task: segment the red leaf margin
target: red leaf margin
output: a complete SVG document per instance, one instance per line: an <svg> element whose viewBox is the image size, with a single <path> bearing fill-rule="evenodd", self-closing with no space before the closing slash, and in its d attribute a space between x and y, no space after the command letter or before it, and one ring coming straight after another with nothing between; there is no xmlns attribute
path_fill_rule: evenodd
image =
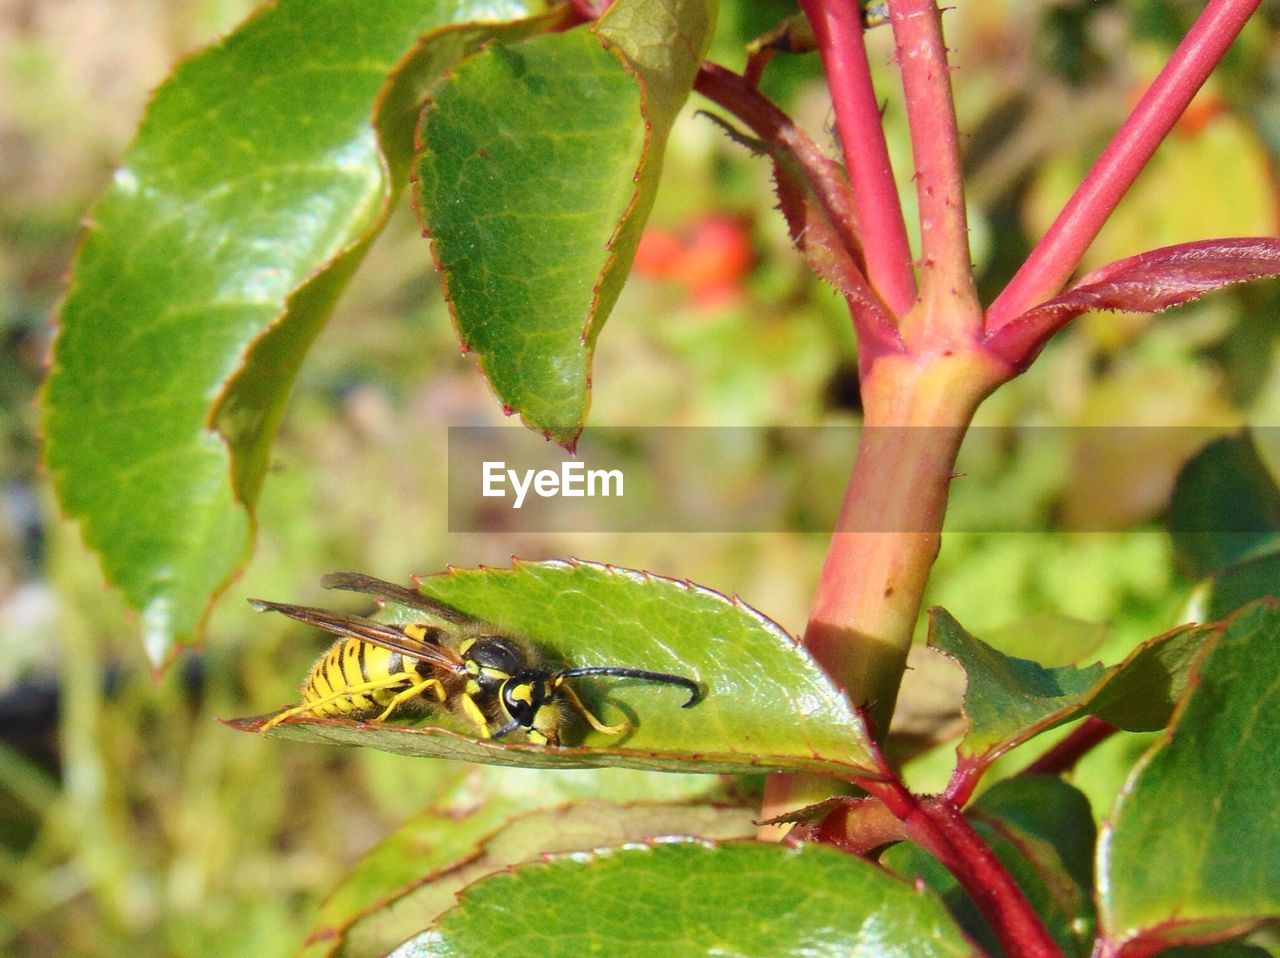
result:
<svg viewBox="0 0 1280 958"><path fill-rule="evenodd" d="M1113 262L1087 274L1064 293L1033 308L987 334L982 346L1020 372L1026 369L1056 332L1082 313L1097 310L1136 312L1156 312L1196 300L1205 294L1233 284L1280 275L1280 239L1269 237L1243 237L1205 240L1159 248Z"/></svg>

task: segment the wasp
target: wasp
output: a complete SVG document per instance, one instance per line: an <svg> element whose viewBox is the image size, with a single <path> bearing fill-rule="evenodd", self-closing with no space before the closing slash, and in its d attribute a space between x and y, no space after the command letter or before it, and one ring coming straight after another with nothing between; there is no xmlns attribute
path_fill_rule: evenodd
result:
<svg viewBox="0 0 1280 958"><path fill-rule="evenodd" d="M427 613L426 620L396 625L312 607L254 599L248 600L258 611L275 611L340 637L314 665L301 687L302 703L276 714L261 727L264 731L300 714L381 722L442 707L462 712L483 739L500 739L520 729L533 744L559 745L565 704L601 734L618 735L628 730L628 724L606 725L582 702L569 680L589 676L626 678L681 687L691 694L682 707L690 708L702 698L700 686L683 676L612 665L554 670L543 665L524 642L488 623L417 591L362 574L348 572L325 575L323 587L363 593Z"/></svg>

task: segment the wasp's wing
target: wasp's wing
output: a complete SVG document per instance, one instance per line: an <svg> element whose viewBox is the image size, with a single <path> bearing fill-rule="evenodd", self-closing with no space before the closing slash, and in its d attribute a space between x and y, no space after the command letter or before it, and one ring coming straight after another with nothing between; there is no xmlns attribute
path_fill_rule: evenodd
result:
<svg viewBox="0 0 1280 958"><path fill-rule="evenodd" d="M446 622L461 625L483 624L481 620L454 607L409 588L364 574L353 572L336 572L325 575L320 582L324 588L351 591L371 595L427 612Z"/></svg>
<svg viewBox="0 0 1280 958"><path fill-rule="evenodd" d="M301 622L312 625L339 636L354 638L433 665L449 671L458 671L464 665L458 654L444 645L412 638L395 626L358 616L338 613L318 608L256 599L249 599L250 604L259 611L275 611Z"/></svg>

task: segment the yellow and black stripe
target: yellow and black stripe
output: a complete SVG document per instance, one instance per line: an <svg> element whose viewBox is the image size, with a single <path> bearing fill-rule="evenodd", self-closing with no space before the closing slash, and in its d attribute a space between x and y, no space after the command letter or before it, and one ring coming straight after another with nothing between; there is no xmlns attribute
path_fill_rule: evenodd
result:
<svg viewBox="0 0 1280 958"><path fill-rule="evenodd" d="M437 643L441 630L429 624L394 625L314 608L258 601L256 605L326 629L342 637L314 664L301 687L302 702L273 716L262 728L270 728L295 715L310 715L315 717L383 721L397 713L424 706L432 700L443 703L449 695L444 683L461 684L466 672L459 654Z"/></svg>
<svg viewBox="0 0 1280 958"><path fill-rule="evenodd" d="M322 658L316 662L302 687L302 703L311 714L322 717L362 718L386 708L397 693L418 681L417 669L406 667L404 657L399 653L353 639L334 644Z"/></svg>

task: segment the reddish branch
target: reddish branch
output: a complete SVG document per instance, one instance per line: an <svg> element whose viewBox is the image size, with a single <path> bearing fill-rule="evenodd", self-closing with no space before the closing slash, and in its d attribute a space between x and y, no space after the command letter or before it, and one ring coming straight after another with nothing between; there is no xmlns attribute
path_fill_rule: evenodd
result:
<svg viewBox="0 0 1280 958"><path fill-rule="evenodd" d="M951 872L987 920L1006 953L1024 958L1064 958L1062 951L1049 934L1022 891L1007 870L952 802L942 797L916 797L895 779L888 782L864 783L864 787L883 802L903 823L907 836L934 856Z"/></svg>
<svg viewBox="0 0 1280 958"><path fill-rule="evenodd" d="M1065 958L1010 873L964 817L958 805L945 796L915 796L906 787L872 740L870 747L872 761L879 778L857 779L856 784L881 803L901 823L904 836L933 855L958 881L987 920L1008 955L1023 958ZM891 832L872 814L873 830L889 836ZM850 844L865 844L866 836L850 835ZM871 728L874 720L866 709L859 710ZM845 844L828 834L826 840L837 845ZM858 806L848 805L849 810L856 811Z"/></svg>
<svg viewBox="0 0 1280 958"><path fill-rule="evenodd" d="M800 5L811 24L832 97L836 124L860 222L870 283L894 314L900 316L910 309L916 297L911 253L865 47L860 7L856 0L800 0Z"/></svg>
<svg viewBox="0 0 1280 958"><path fill-rule="evenodd" d="M1261 0L1211 0L1166 65L1113 138L1043 238L988 310L987 329L995 331L1061 290L1089 246L1119 202L1254 11Z"/></svg>
<svg viewBox="0 0 1280 958"><path fill-rule="evenodd" d="M939 10L934 0L898 0L890 5L890 16L895 38L896 56L901 71L913 152L921 231L921 293L927 308L920 315L926 335L933 324L955 325L970 320L977 328L964 331L970 340L981 328L972 279L957 126Z"/></svg>
<svg viewBox="0 0 1280 958"><path fill-rule="evenodd" d="M945 791L945 797L958 808L963 808L968 802L990 763L978 760L968 755L958 754L958 758Z"/></svg>
<svg viewBox="0 0 1280 958"><path fill-rule="evenodd" d="M1035 774L1058 775L1072 770L1079 760L1095 747L1115 734L1119 729L1093 716L1086 719L1059 742L1025 768L1021 774Z"/></svg>
<svg viewBox="0 0 1280 958"><path fill-rule="evenodd" d="M858 337L860 366L864 369L881 354L902 350L896 327L885 305L867 283L867 264L854 197L842 170L822 153L813 140L746 79L714 63L703 63L693 87L746 125L774 160L780 206L787 219L793 240L816 272L831 283L847 298Z"/></svg>
<svg viewBox="0 0 1280 958"><path fill-rule="evenodd" d="M911 131L921 214L923 296L917 304L912 263L865 49L859 6L854 0L800 0L824 63L849 176L868 282L899 320L906 350L886 351L866 367L862 385L866 425L839 521L824 563L804 639L809 651L856 703L870 703L884 725L892 708L924 587L938 548L950 477L960 441L981 398L1017 372L1017 358L984 348L982 318L973 295L954 112L937 0L889 0ZM1059 291L1114 208L1261 0L1210 0L1205 11L1033 253L989 311L984 328L993 333ZM1014 880L960 812L982 769L960 769L947 796L915 797L880 759L883 780L858 782L902 823L906 836L930 852L954 875L989 922L1007 954L1024 958L1061 958L1062 953ZM820 839L858 849L892 831L852 805L817 825ZM1112 730L1087 722L1028 771L1064 771ZM766 807L779 812L801 791L795 781L774 776L768 785ZM1030 333L1021 341L999 341L1028 355L1041 341Z"/></svg>
<svg viewBox="0 0 1280 958"><path fill-rule="evenodd" d="M834 182L830 172L830 162L807 134L744 78L715 63L704 62L695 78L694 89L731 113L766 144L784 151L790 161L804 173L809 189L824 207L830 220L842 233L841 240L851 257L861 261L863 243L860 233L860 220L847 184Z"/></svg>

